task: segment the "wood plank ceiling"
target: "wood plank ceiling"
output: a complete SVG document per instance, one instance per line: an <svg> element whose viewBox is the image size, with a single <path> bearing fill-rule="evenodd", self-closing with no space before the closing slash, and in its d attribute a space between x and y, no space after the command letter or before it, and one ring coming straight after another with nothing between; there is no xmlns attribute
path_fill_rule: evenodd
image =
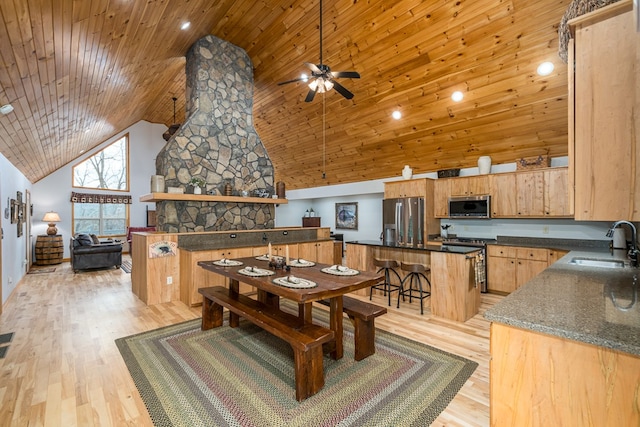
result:
<svg viewBox="0 0 640 427"><path fill-rule="evenodd" d="M318 0L0 0L0 104L11 103L16 111L0 117L0 152L34 183L120 131L141 120L168 125L173 123L172 96L177 96L177 121L183 122L185 98L184 55L196 40L210 33L246 49L255 68L254 121L257 130L275 166L276 178L292 189L398 176L405 163L411 165L416 173L476 165L478 156L491 155L495 163L513 162L516 158L541 154L567 155L567 67L559 60L557 27L570 1L550 0L437 0L324 0L324 62L334 70L357 70L363 78L339 80L356 95L348 101L334 91L305 104L307 89L303 82L280 86L276 83L296 78L306 70L302 62L319 63ZM539 62L552 61L556 69L544 78L535 74ZM465 98L457 104L449 96L458 89ZM397 109L403 113L402 120L393 120L390 113ZM186 31L179 28L184 21L192 22ZM158 134L158 150L165 142Z"/></svg>

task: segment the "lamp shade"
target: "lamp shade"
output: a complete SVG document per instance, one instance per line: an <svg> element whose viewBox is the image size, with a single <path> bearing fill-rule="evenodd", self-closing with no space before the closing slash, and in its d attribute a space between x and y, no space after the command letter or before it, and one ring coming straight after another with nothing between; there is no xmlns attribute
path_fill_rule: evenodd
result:
<svg viewBox="0 0 640 427"><path fill-rule="evenodd" d="M59 216L56 212L47 212L44 216L42 220L44 222L50 223L53 222L60 222L61 220Z"/></svg>
<svg viewBox="0 0 640 427"><path fill-rule="evenodd" d="M44 216L42 220L43 222L47 222L49 226L47 230L47 234L50 235L56 235L57 233L57 229L55 225L56 222L60 222L61 220L59 216L56 212L50 211L52 212L47 212Z"/></svg>

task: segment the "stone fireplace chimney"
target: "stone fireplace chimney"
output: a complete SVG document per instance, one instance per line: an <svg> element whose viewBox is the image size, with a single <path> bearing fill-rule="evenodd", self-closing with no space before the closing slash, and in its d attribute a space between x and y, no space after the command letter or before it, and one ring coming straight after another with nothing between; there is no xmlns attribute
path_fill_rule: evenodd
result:
<svg viewBox="0 0 640 427"><path fill-rule="evenodd" d="M266 190L270 195L274 193L273 167L264 147L253 126L253 73L251 60L244 50L216 37L209 35L196 42L186 55L186 121L161 150L156 159L156 173L165 176L166 187L182 187L188 190L188 184L192 177L201 177L207 182L206 191L221 195L226 183L231 184L233 195L240 195L244 189L252 196L255 190ZM193 232L274 228L274 208L273 204L248 203L164 201L156 204L158 229L165 232Z"/></svg>

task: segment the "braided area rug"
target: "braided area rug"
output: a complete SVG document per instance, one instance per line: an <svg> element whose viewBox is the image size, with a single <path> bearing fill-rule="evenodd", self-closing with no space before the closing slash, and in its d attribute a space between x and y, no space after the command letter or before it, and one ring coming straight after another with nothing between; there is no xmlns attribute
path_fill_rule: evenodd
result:
<svg viewBox="0 0 640 427"><path fill-rule="evenodd" d="M201 331L199 319L119 339L116 343L155 425L160 426L384 426L428 426L450 402L477 366L476 362L376 329L376 353L357 363L353 358L353 339L351 323L345 318L345 349L343 359L336 361L324 355L325 386L319 393L299 403L295 398L293 354L288 344L243 319L239 328L231 328L227 325L207 331ZM314 307L314 322L327 324L327 312Z"/></svg>

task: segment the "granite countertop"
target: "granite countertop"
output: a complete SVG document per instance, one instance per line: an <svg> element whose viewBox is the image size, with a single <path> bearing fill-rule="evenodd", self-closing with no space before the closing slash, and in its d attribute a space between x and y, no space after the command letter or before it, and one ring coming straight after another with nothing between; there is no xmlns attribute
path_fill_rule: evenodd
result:
<svg viewBox="0 0 640 427"><path fill-rule="evenodd" d="M435 252L443 252L461 254L467 254L481 250L477 247L453 246L430 245L428 244L421 247L413 247L394 245L385 244L381 241L371 240L363 240L359 241L348 241L347 244L355 244L369 246L407 250Z"/></svg>
<svg viewBox="0 0 640 427"><path fill-rule="evenodd" d="M507 236L497 236L495 244L503 246L537 247L551 249L572 251L573 250L600 250L604 251L609 249L611 240L570 239L562 238L543 238L529 237Z"/></svg>
<svg viewBox="0 0 640 427"><path fill-rule="evenodd" d="M580 266L568 263L575 257L628 260L624 251L584 250L569 253L519 289L485 312L484 317L488 320L524 329L609 348L640 356L640 305L638 298L640 269L628 267L616 269Z"/></svg>

